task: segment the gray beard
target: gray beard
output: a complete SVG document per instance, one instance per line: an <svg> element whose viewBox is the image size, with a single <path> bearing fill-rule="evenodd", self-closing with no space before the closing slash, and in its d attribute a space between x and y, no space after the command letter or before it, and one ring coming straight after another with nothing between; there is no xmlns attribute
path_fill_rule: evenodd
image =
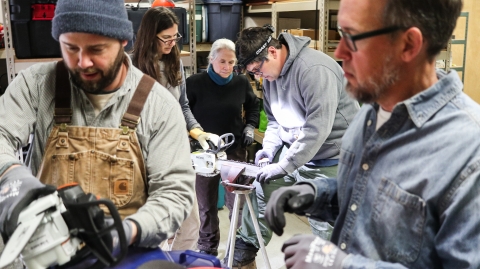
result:
<svg viewBox="0 0 480 269"><path fill-rule="evenodd" d="M348 82L346 86L346 90L350 96L362 103L372 103L376 101L385 95L390 87L396 83L399 79L399 71L396 66L392 65L392 60L390 56L385 59L382 71L382 73L377 76L370 76L365 83L359 83L358 87L354 87Z"/></svg>

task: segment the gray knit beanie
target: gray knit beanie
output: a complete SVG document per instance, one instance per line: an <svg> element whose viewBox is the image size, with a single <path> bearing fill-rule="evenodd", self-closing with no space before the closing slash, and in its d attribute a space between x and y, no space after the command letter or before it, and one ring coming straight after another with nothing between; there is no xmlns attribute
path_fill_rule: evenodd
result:
<svg viewBox="0 0 480 269"><path fill-rule="evenodd" d="M55 15L52 24L52 35L54 39L58 41L61 34L69 32L79 32L95 34L115 38L121 40L131 40L133 37L133 30L131 21L128 20L127 12L124 4L124 0L58 0L55 11Z"/></svg>

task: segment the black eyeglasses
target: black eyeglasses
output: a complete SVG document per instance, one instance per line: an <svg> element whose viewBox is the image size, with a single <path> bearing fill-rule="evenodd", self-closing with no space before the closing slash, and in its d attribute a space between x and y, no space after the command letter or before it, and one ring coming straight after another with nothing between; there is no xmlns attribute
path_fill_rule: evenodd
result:
<svg viewBox="0 0 480 269"><path fill-rule="evenodd" d="M258 66L257 68L251 71L246 70L248 71L246 72L251 75L262 76L263 74L263 72L261 72L262 67L264 63L267 59L268 58L264 58Z"/></svg>
<svg viewBox="0 0 480 269"><path fill-rule="evenodd" d="M355 42L359 40L376 36L391 33L401 29L401 28L397 26L393 26L380 29L363 33L355 35L352 35L346 32L345 33L339 25L337 29L340 35L345 41L349 49L354 52L358 50L357 49Z"/></svg>
<svg viewBox="0 0 480 269"><path fill-rule="evenodd" d="M157 39L161 41L162 42L167 45L171 45L173 42L177 43L181 40L182 36L178 33L176 34L176 38L168 40L164 40L157 36Z"/></svg>

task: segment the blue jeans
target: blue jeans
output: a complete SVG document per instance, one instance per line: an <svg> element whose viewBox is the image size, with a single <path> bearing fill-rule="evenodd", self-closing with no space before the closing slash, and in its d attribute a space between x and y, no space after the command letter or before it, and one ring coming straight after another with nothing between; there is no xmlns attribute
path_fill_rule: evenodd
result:
<svg viewBox="0 0 480 269"><path fill-rule="evenodd" d="M261 184L256 181L252 184L256 187L256 192L252 192L250 195L254 211L259 222L260 229L265 245L268 244L272 236L272 232L266 224L264 216L266 205L267 204L272 192L281 187L290 186L297 182L315 180L321 178L335 178L336 176L338 166L324 167L318 167L306 166L304 165L285 177L280 179L270 181L270 184ZM243 240L252 244L259 248L258 240L255 231L253 223L250 216L249 208L245 206L242 213L242 225L237 231L237 236ZM329 241L333 228L331 225L326 222L317 221L309 218L308 220L312 229L312 233L321 237Z"/></svg>

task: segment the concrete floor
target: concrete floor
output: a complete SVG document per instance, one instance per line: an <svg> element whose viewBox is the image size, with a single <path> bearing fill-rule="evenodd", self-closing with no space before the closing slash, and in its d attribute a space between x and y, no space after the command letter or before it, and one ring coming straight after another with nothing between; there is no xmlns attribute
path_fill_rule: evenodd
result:
<svg viewBox="0 0 480 269"><path fill-rule="evenodd" d="M280 251L284 241L297 234L311 234L311 230L307 220L305 217L301 217L296 215L286 213L286 227L283 235L279 237L275 233L270 242L266 247L267 255L270 262L271 269L285 269L284 260L284 254ZM219 249L218 248L219 253L218 257L224 259L230 223L228 216L229 210L224 206L222 210L219 210L220 228L221 235ZM256 260L257 269L267 269L264 263L264 260L260 251L259 250ZM247 207L246 203L244 207Z"/></svg>

